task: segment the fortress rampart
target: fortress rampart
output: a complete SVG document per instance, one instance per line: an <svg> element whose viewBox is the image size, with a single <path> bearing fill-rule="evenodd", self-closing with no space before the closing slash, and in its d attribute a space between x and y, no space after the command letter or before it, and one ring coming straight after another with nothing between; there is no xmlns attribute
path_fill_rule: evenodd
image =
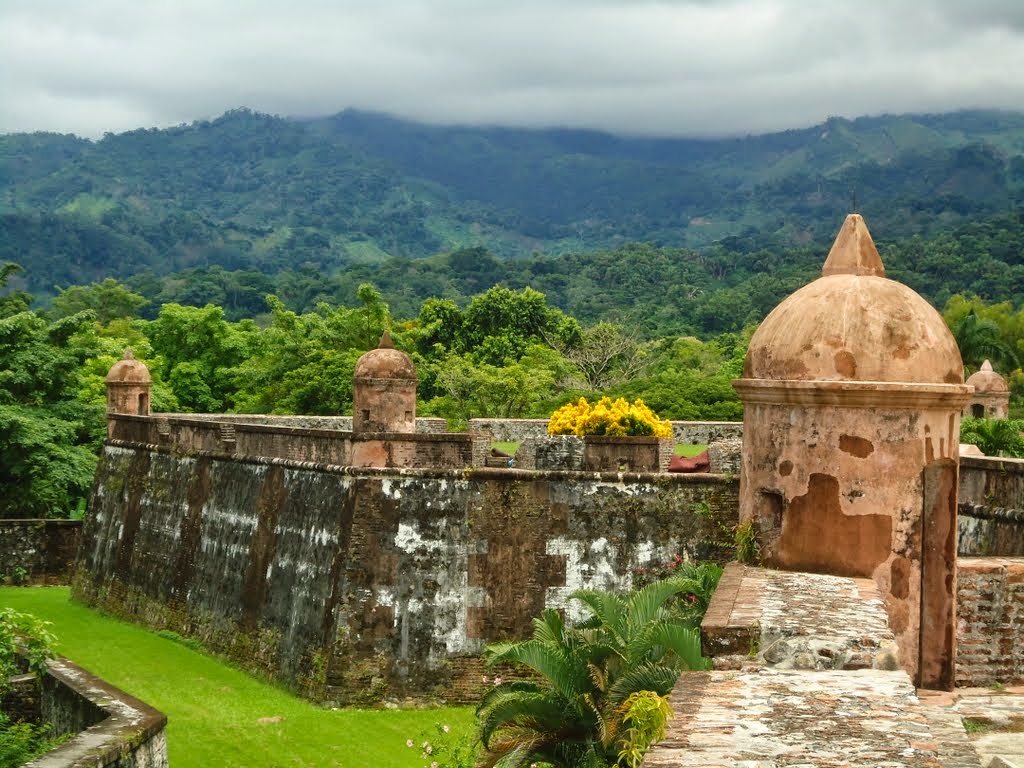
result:
<svg viewBox="0 0 1024 768"><path fill-rule="evenodd" d="M234 452L222 451L217 423L177 423L171 432L189 443L124 440L159 435L161 417L117 417L100 463L73 586L76 598L124 617L197 637L209 647L318 698L340 703L366 703L409 695L469 700L482 690L479 654L487 642L527 636L532 618L545 606L564 607L574 589L629 587L635 569L680 555L694 559L729 560L737 507L738 479L723 476L535 471L480 468L368 468L239 453L245 435L256 435L248 445L281 446L283 440L308 441L306 456L329 454L329 436L235 426ZM444 446L458 435L402 436Z"/></svg>

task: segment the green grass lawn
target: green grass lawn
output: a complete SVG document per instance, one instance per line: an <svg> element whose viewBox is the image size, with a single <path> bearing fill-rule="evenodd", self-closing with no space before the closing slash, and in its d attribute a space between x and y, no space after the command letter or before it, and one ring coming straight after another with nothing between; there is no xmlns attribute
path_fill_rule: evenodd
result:
<svg viewBox="0 0 1024 768"><path fill-rule="evenodd" d="M247 768L303 767L400 768L423 765L419 750L406 748L406 739L432 735L435 723L446 722L462 733L469 729L473 714L469 708L420 710L328 710L319 708L280 689L257 680L238 669L134 625L112 619L70 601L67 587L27 588L0 588L0 605L36 615L53 623L53 630L59 639L58 652L168 715L168 754L172 768L198 767ZM260 718L281 718L280 722L260 724Z"/></svg>
<svg viewBox="0 0 1024 768"><path fill-rule="evenodd" d="M520 446L520 442L516 441L496 441L492 443L492 448L514 456Z"/></svg>
<svg viewBox="0 0 1024 768"><path fill-rule="evenodd" d="M677 443L675 449L675 455L690 458L698 455L707 450L708 446L704 445L689 444Z"/></svg>

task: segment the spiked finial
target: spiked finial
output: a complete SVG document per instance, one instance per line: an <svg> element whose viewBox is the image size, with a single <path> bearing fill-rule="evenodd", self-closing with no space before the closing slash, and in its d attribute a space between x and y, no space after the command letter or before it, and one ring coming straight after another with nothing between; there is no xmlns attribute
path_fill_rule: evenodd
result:
<svg viewBox="0 0 1024 768"><path fill-rule="evenodd" d="M879 254L862 216L854 213L847 216L828 255L821 274L827 276L843 274L885 277L885 270Z"/></svg>
<svg viewBox="0 0 1024 768"><path fill-rule="evenodd" d="M378 348L385 349L393 349L394 347L389 330L385 330L382 335L379 343Z"/></svg>

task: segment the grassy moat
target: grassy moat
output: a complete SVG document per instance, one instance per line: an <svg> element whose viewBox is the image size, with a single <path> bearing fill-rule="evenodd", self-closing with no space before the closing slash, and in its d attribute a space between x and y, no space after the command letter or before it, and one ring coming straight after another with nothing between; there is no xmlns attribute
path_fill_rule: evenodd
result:
<svg viewBox="0 0 1024 768"><path fill-rule="evenodd" d="M98 613L71 601L68 588L0 588L0 605L36 615L53 623L52 629L59 639L57 651L109 682L167 714L168 757L173 768L216 766L227 768L366 768L403 768L421 764L419 751L406 747L407 739L422 739L439 723L450 724L454 730L469 730L472 726L471 708L412 710L329 710L318 707L169 638Z"/></svg>

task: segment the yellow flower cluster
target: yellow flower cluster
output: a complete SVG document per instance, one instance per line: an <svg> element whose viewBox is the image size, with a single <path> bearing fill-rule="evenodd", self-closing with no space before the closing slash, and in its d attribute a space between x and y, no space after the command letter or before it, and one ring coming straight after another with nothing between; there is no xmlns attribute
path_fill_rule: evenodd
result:
<svg viewBox="0 0 1024 768"><path fill-rule="evenodd" d="M577 402L566 404L552 413L547 432L552 435L573 435L650 436L668 438L672 436L670 421L659 418L643 401L638 399L631 404L621 397L613 401L605 396L592 405L582 396Z"/></svg>

